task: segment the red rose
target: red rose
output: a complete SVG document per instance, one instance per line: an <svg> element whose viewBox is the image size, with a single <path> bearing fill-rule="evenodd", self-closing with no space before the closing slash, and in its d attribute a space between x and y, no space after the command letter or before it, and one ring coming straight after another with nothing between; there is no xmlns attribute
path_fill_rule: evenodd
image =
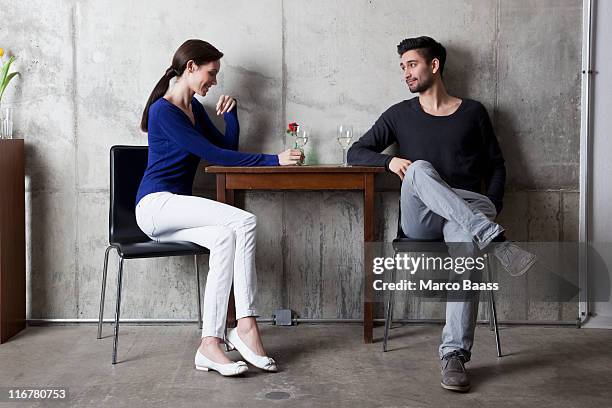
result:
<svg viewBox="0 0 612 408"><path fill-rule="evenodd" d="M287 132L289 133L293 133L297 132L298 126L299 126L296 122L292 122L288 124L288 128Z"/></svg>

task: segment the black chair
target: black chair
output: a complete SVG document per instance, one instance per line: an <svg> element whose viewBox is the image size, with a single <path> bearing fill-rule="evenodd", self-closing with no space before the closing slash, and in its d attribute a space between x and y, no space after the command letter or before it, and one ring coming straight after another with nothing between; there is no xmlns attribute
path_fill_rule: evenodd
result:
<svg viewBox="0 0 612 408"><path fill-rule="evenodd" d="M398 222L397 235L393 242L393 246L395 254L405 252L408 243L411 251L417 250L419 252L442 253L448 253L448 249L443 238L426 240L422 239L412 239L406 236L401 227L401 203L400 203L398 215ZM494 294L492 290L489 293L489 304L490 310L489 317L490 329L495 332L495 337L497 353L497 357L502 357L502 353L499 334ZM385 305L385 321L383 343L383 352L387 351L389 331L392 323L394 290L389 290L388 296ZM492 279L490 262L488 254L484 254L485 262L485 270L490 281ZM502 242L506 240L505 236L502 234L494 239L495 242ZM395 269L392 269L392 273L391 282L395 281Z"/></svg>
<svg viewBox="0 0 612 408"><path fill-rule="evenodd" d="M198 300L198 326L202 328L200 281L197 255L208 254L208 249L190 242L181 241L160 243L153 241L141 231L137 224L135 214L135 201L138 188L147 166L148 154L148 146L113 146L110 150L110 199L109 222L109 244L105 253L103 273L97 339L101 338L109 251L114 248L119 256L119 261L117 283L117 291L112 359L112 364L116 364L123 269L123 259L130 259L194 255Z"/></svg>

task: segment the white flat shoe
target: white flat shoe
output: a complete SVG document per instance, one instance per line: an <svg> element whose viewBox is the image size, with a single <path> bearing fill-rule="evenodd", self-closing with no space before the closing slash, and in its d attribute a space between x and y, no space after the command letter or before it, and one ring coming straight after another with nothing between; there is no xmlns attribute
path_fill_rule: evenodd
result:
<svg viewBox="0 0 612 408"><path fill-rule="evenodd" d="M219 373L224 376L234 376L242 374L248 370L247 364L243 361L239 361L226 364L222 364L216 363L206 357L197 350L195 357L195 369L205 371L213 370Z"/></svg>
<svg viewBox="0 0 612 408"><path fill-rule="evenodd" d="M231 347L235 348L242 356L246 361L263 370L271 372L277 372L277 367L276 362L271 357L258 355L248 348L248 346L242 341L238 335L237 328L229 329L227 334L226 343Z"/></svg>

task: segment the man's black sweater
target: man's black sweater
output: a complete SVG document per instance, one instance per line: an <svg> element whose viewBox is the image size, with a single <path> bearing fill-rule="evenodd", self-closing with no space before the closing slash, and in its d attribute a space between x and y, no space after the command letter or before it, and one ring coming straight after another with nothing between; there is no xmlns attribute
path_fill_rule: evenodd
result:
<svg viewBox="0 0 612 408"><path fill-rule="evenodd" d="M506 173L503 157L486 110L482 104L474 100L464 99L456 111L448 116L435 116L424 112L419 102L420 98L416 97L396 104L383 113L370 130L350 147L347 158L350 165L383 166L388 170L392 156L379 153L395 142L399 143L399 157L413 161L425 160L431 163L443 179L452 187L481 193L481 180L485 181L486 195L495 205L498 213L501 211Z"/></svg>

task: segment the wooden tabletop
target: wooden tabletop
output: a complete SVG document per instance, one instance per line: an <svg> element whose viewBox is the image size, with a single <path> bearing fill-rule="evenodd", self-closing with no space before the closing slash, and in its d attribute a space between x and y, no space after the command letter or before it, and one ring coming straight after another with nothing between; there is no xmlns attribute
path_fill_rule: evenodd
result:
<svg viewBox="0 0 612 408"><path fill-rule="evenodd" d="M208 173L380 173L385 171L385 167L355 166L349 166L345 167L337 164L331 164L327 165L307 165L299 166L295 165L287 166L247 166L243 167L233 166L217 166L215 165L206 167L205 170Z"/></svg>

